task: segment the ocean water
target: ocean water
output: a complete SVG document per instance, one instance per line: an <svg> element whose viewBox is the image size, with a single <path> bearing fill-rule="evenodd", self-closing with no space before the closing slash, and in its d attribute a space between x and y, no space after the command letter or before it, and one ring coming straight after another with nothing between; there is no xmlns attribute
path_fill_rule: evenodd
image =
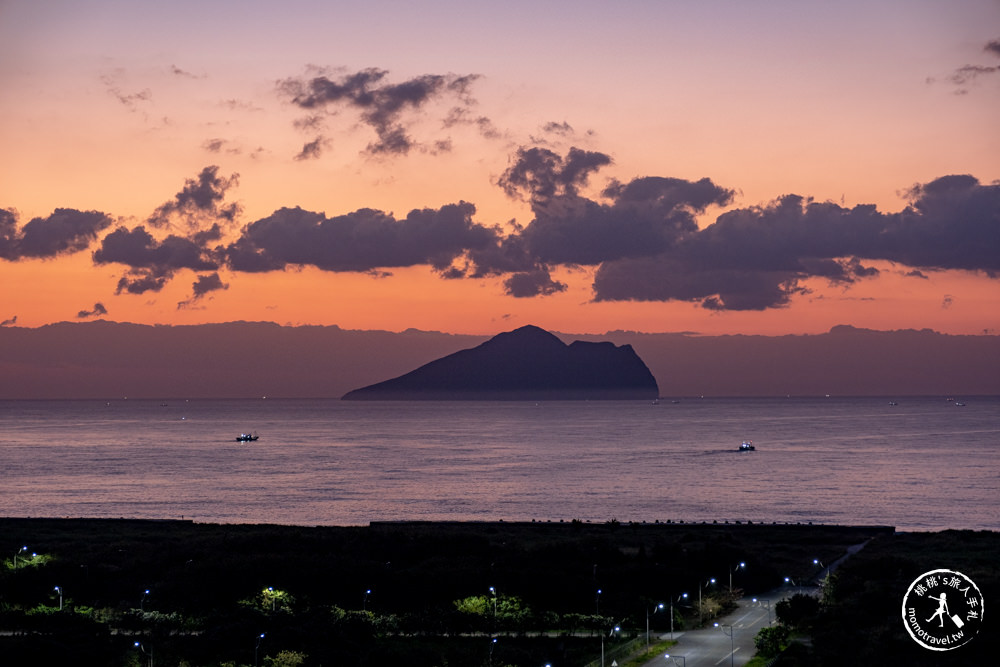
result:
<svg viewBox="0 0 1000 667"><path fill-rule="evenodd" d="M205 522L355 525L394 520L533 521L756 522L894 525L900 530L1000 529L1000 397L946 398L900 398L894 406L885 398L689 399L674 402L345 402L333 400L0 401L0 516L182 518ZM260 433L257 443L237 443L234 436L246 430ZM737 453L741 441L754 440L756 452Z"/></svg>

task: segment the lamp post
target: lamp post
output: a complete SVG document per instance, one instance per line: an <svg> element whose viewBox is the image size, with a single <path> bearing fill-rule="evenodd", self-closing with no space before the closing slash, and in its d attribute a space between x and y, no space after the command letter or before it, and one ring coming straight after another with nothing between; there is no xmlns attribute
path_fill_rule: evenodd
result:
<svg viewBox="0 0 1000 667"><path fill-rule="evenodd" d="M144 611L144 601L146 597L150 594L150 589L145 589L140 599L140 611Z"/></svg>
<svg viewBox="0 0 1000 667"><path fill-rule="evenodd" d="M59 610L62 611L63 609L63 589L59 586L55 586L54 589L59 595Z"/></svg>
<svg viewBox="0 0 1000 667"><path fill-rule="evenodd" d="M137 640L134 645L146 658L146 662L149 667L153 667L153 659L152 648L147 653L146 649L142 643Z"/></svg>
<svg viewBox="0 0 1000 667"><path fill-rule="evenodd" d="M730 625L721 625L718 623L714 623L715 627L719 627L726 634L730 637L731 641L731 651L730 655L731 661L731 667L733 666L734 662L734 656L735 652L733 627ZM726 628L730 629L726 632Z"/></svg>
<svg viewBox="0 0 1000 667"><path fill-rule="evenodd" d="M498 595L495 587L491 586L489 590L493 597L494 607L494 622L496 622L497 614L497 597Z"/></svg>
<svg viewBox="0 0 1000 667"><path fill-rule="evenodd" d="M813 564L818 566L820 569L820 577L818 577L822 580L823 579L822 575L826 568L822 562L818 559L813 559Z"/></svg>
<svg viewBox="0 0 1000 667"><path fill-rule="evenodd" d="M732 577L733 573L737 571L746 567L745 562L741 561L735 568L729 571L729 591L731 596L733 592Z"/></svg>
<svg viewBox="0 0 1000 667"><path fill-rule="evenodd" d="M767 609L768 615L768 624L770 627L771 623L770 600L764 599L753 598L751 602L757 603L761 603Z"/></svg>
<svg viewBox="0 0 1000 667"><path fill-rule="evenodd" d="M653 607L652 612L648 609L646 611L646 628L647 650L647 655L649 651L650 641L650 616L655 614L658 611L664 608L664 603L659 603Z"/></svg>
<svg viewBox="0 0 1000 667"><path fill-rule="evenodd" d="M259 648L266 633L261 633L257 636L256 641L254 655L254 663L255 667L258 665L258 660Z"/></svg>
<svg viewBox="0 0 1000 667"><path fill-rule="evenodd" d="M672 642L674 639L674 614L673 607L675 600L671 594L670 603L670 638ZM688 597L688 593L682 593L676 600L678 603L681 599L685 599Z"/></svg>
<svg viewBox="0 0 1000 667"><path fill-rule="evenodd" d="M492 659L493 651L495 647L497 642L497 638L495 636L491 641L490 645L488 663L492 667Z"/></svg>
<svg viewBox="0 0 1000 667"><path fill-rule="evenodd" d="M371 593L371 589L366 589L363 599L363 611L366 611L367 607L367 600Z"/></svg>
<svg viewBox="0 0 1000 667"><path fill-rule="evenodd" d="M595 614L599 616L599 602L602 591L601 589L597 589L595 599Z"/></svg>
<svg viewBox="0 0 1000 667"><path fill-rule="evenodd" d="M686 667L686 656L672 656L669 654L665 654L664 658L670 660L675 666L677 663L676 661L679 657L681 660L681 667Z"/></svg>
<svg viewBox="0 0 1000 667"><path fill-rule="evenodd" d="M604 638L604 635L602 631L601 636L601 666L604 667L605 663ZM609 638L615 634L613 633L620 631L620 626L616 625L611 630L608 635Z"/></svg>
<svg viewBox="0 0 1000 667"><path fill-rule="evenodd" d="M703 622L702 590L705 586L713 584L716 582L716 578L710 578L704 585L699 580L699 627Z"/></svg>
<svg viewBox="0 0 1000 667"><path fill-rule="evenodd" d="M27 551L27 546L23 546L14 554L13 565L14 565L13 569L16 571L17 567L17 563L18 557L21 553Z"/></svg>

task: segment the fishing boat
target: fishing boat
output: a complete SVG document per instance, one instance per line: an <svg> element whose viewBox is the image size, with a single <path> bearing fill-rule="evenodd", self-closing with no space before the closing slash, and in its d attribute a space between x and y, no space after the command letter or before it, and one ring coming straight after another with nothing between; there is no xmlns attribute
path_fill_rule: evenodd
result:
<svg viewBox="0 0 1000 667"><path fill-rule="evenodd" d="M238 442L249 442L258 441L259 435L255 433L241 433L234 439Z"/></svg>
<svg viewBox="0 0 1000 667"><path fill-rule="evenodd" d="M746 452L755 451L755 447L752 441L743 441L737 451L742 452Z"/></svg>

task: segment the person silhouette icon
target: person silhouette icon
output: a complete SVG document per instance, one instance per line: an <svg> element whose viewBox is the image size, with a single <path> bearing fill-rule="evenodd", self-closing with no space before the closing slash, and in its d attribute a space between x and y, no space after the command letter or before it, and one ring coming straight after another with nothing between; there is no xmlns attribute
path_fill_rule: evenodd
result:
<svg viewBox="0 0 1000 667"><path fill-rule="evenodd" d="M934 596L928 596L932 599L938 601L938 608L930 618L926 619L926 623L932 621L935 617L939 617L940 625L943 629L944 624L943 619L948 610L946 598L946 593L942 592L939 598L935 598Z"/></svg>

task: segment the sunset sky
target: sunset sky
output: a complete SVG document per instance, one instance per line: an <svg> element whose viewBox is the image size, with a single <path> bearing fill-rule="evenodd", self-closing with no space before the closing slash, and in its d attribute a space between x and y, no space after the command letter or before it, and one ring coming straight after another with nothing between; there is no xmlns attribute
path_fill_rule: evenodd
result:
<svg viewBox="0 0 1000 667"><path fill-rule="evenodd" d="M444 2L0 0L0 323L21 327L98 319L149 324L192 324L246 320L400 331L408 328L486 335L530 323L559 332L596 333L611 331L783 334L821 333L840 323L875 329L928 328L951 334L1000 334L1000 6L997 0L694 1Z"/></svg>

